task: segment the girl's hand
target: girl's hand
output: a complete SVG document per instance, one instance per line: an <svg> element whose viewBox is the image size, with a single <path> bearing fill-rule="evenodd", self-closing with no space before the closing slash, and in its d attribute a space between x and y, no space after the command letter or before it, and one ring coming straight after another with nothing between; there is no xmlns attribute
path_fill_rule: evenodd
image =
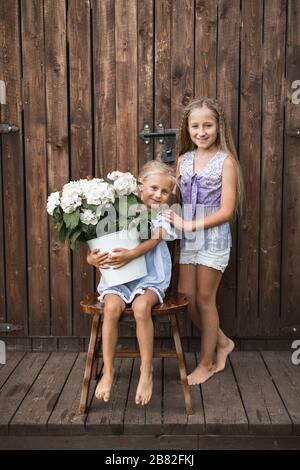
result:
<svg viewBox="0 0 300 470"><path fill-rule="evenodd" d="M116 254L109 256L109 265L113 267L115 269L122 267L132 260L134 259L133 256L133 250L129 250L124 248L116 248L111 251Z"/></svg>
<svg viewBox="0 0 300 470"><path fill-rule="evenodd" d="M172 225L177 229L181 231L191 231L193 230L192 221L184 221L184 219L171 210L167 210L163 211L162 216Z"/></svg>
<svg viewBox="0 0 300 470"><path fill-rule="evenodd" d="M90 252L89 252L87 256L87 260L88 264L95 266L97 268L105 269L108 268L109 254L108 252L100 253L99 249L95 249Z"/></svg>

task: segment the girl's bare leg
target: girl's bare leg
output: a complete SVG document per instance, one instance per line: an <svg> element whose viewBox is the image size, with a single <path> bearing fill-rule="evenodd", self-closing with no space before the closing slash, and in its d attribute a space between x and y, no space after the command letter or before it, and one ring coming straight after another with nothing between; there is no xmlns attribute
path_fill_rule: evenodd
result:
<svg viewBox="0 0 300 470"><path fill-rule="evenodd" d="M136 322L136 331L139 347L141 359L140 377L136 393L135 400L136 404L146 405L151 398L152 392L152 368L153 346L154 329L151 314L152 307L158 302L158 298L155 292L146 289L146 292L135 299L132 305L133 310Z"/></svg>
<svg viewBox="0 0 300 470"><path fill-rule="evenodd" d="M197 283L196 306L201 315L201 347L199 364L196 368L188 377L188 382L190 385L194 385L203 383L211 377L215 372L213 365L213 357L216 346L219 326L219 319L216 307L216 293L221 279L222 273L214 269L201 265L197 265Z"/></svg>
<svg viewBox="0 0 300 470"><path fill-rule="evenodd" d="M197 292L201 291L201 284L197 283L197 265L188 264L180 265L179 282L179 292L180 292L186 295L189 301L188 314L194 324L201 330L201 312L197 309L196 294ZM217 341L217 352L215 368L215 372L219 372L225 368L226 360L228 355L234 348L234 342L226 336L220 328L218 328ZM223 274L220 272L221 278Z"/></svg>
<svg viewBox="0 0 300 470"><path fill-rule="evenodd" d="M118 295L112 294L107 294L104 298L104 317L102 329L102 338L103 360L104 365L102 377L97 385L95 393L95 397L106 402L110 400L110 393L114 377L114 358L118 337L118 325L120 317L125 308L125 303Z"/></svg>

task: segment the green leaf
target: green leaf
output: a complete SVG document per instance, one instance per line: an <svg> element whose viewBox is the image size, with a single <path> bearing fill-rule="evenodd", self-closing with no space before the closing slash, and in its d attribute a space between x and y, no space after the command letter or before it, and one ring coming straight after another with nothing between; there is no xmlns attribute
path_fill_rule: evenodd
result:
<svg viewBox="0 0 300 470"><path fill-rule="evenodd" d="M77 210L70 214L63 213L63 219L66 225L67 229L72 230L78 226L80 218L80 211L78 208Z"/></svg>
<svg viewBox="0 0 300 470"><path fill-rule="evenodd" d="M58 237L61 243L65 243L65 241L67 237L67 230L64 224L59 231L58 233Z"/></svg>
<svg viewBox="0 0 300 470"><path fill-rule="evenodd" d="M72 250L76 250L74 249L78 248L78 238L79 238L81 234L81 230L82 229L78 228L77 229L73 231L72 235L70 237L70 245Z"/></svg>

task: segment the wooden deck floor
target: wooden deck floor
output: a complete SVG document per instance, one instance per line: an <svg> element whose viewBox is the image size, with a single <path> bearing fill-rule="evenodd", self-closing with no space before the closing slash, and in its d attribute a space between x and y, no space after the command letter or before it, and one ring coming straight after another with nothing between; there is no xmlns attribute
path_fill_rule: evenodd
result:
<svg viewBox="0 0 300 470"><path fill-rule="evenodd" d="M225 371L216 375L203 385L191 387L194 414L187 417L176 363L173 359L154 359L154 386L153 397L149 405L143 408L135 405L134 398L138 380L139 360L119 359L116 363L116 377L110 403L103 403L94 398L95 380L92 385L87 416L77 414L86 353L34 353L8 352L7 363L0 366L0 435L12 436L58 435L63 436L98 435L148 436L153 435L234 436L289 436L294 439L300 436L300 367L292 364L290 351L267 351L263 352L233 352ZM196 355L189 352L186 356L188 372L196 365Z"/></svg>

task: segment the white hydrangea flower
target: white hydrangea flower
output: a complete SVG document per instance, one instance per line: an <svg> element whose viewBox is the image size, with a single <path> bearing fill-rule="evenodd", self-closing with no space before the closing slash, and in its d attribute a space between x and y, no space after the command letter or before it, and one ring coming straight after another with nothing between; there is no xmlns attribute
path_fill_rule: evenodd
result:
<svg viewBox="0 0 300 470"><path fill-rule="evenodd" d="M52 216L53 216L54 209L60 205L60 198L59 193L58 191L50 194L47 201L47 212Z"/></svg>
<svg viewBox="0 0 300 470"><path fill-rule="evenodd" d="M82 200L82 190L81 186L80 181L71 181L63 186L61 201L61 206L64 212L67 213L71 213L75 211L77 207L81 206Z"/></svg>
<svg viewBox="0 0 300 470"><path fill-rule="evenodd" d="M112 172L107 175L107 179L114 181L125 174L126 173L118 171L114 171Z"/></svg>
<svg viewBox="0 0 300 470"><path fill-rule="evenodd" d="M86 200L88 204L98 205L102 205L106 203L114 203L115 199L115 193L112 185L107 183L103 181L103 179L94 178L94 179L86 181L82 184L83 193Z"/></svg>
<svg viewBox="0 0 300 470"><path fill-rule="evenodd" d="M95 213L91 210L87 209L83 209L81 213L80 214L80 218L81 222L87 225L91 224L92 225L96 225L98 222L98 218Z"/></svg>
<svg viewBox="0 0 300 470"><path fill-rule="evenodd" d="M114 180L114 188L118 196L125 196L130 194L131 193L137 193L137 182L133 175L129 172L120 174L118 178ZM119 172L114 172L117 173L121 173Z"/></svg>

